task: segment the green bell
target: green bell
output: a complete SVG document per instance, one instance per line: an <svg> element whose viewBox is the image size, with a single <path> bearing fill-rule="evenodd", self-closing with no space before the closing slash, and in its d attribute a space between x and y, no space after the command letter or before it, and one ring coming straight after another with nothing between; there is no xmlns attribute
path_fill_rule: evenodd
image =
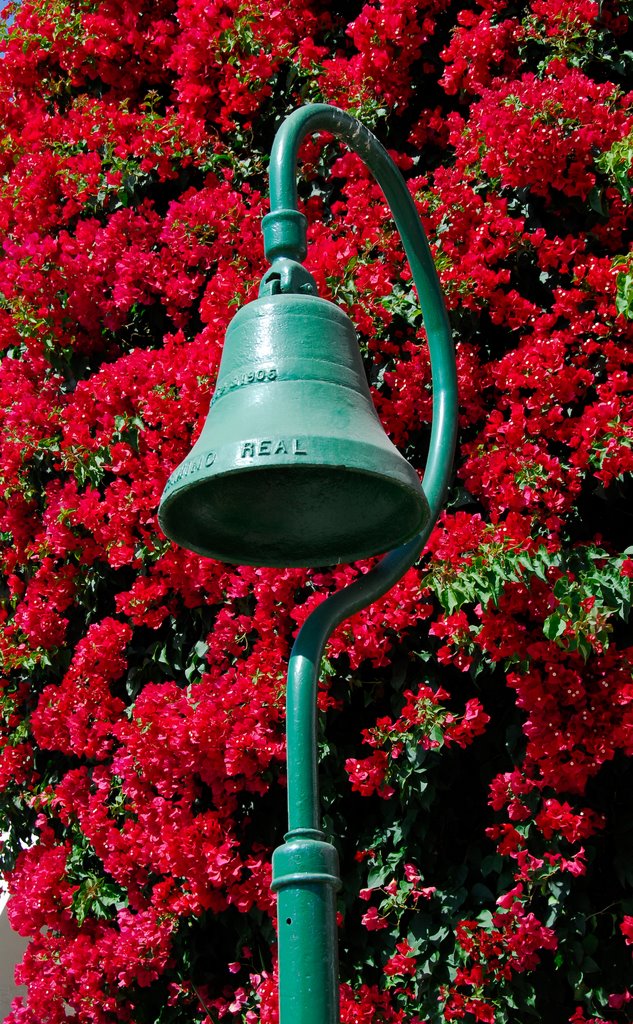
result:
<svg viewBox="0 0 633 1024"><path fill-rule="evenodd" d="M312 294L276 294L259 298L240 309L228 327L215 393L203 431L188 457L172 473L161 500L158 520L165 535L187 549L230 563L271 566L317 566L352 561L396 548L420 532L430 513L417 474L387 438L372 403L352 322L337 306Z"/></svg>

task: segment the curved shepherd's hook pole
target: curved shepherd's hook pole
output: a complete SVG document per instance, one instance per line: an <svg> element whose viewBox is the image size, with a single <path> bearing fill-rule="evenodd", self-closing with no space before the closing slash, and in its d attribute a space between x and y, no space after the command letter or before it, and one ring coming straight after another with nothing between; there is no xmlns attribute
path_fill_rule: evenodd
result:
<svg viewBox="0 0 633 1024"><path fill-rule="evenodd" d="M299 265L306 255L306 220L297 210L296 168L299 147L306 134L324 130L341 140L361 157L384 192L403 243L420 301L430 351L433 391L433 418L428 459L421 486L431 511L422 533L398 549L390 552L369 572L319 605L300 629L290 657L287 694L287 758L289 831L273 859L273 887L278 893L280 998L280 1024L339 1024L336 955L335 892L340 885L335 851L320 831L316 730L318 672L325 644L337 625L387 592L415 562L431 532L444 501L451 472L457 428L457 390L455 361L450 327L429 246L416 209L403 178L383 146L359 121L339 109L320 103L299 108L286 119L275 137L270 164L270 213L263 220L266 254L273 264L269 274L284 280L284 273L275 276L275 267ZM310 289L297 267L301 291Z"/></svg>

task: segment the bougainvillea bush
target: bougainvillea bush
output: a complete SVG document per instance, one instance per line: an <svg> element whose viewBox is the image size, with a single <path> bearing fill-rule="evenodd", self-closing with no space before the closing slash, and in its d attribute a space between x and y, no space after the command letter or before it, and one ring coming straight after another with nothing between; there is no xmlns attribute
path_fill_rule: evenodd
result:
<svg viewBox="0 0 633 1024"><path fill-rule="evenodd" d="M156 511L164 483L200 431L213 389L226 326L239 305L254 298L265 266L260 235L270 144L284 115L306 101L343 105L373 129L401 167L427 229L453 325L460 383L459 443L449 504L418 563L386 597L339 628L327 648L320 687L322 796L326 828L340 851L344 884L340 905L341 1012L343 1024L530 1024L618 1024L633 1020L633 642L628 624L633 576L633 267L630 259L633 47L625 0L468 0L299 0L24 0L9 7L0 63L0 424L0 600L2 865L11 893L10 922L30 943L17 975L29 994L15 1001L8 1024L58 1024L73 1014L81 1024L272 1024L276 1021L275 906L270 893L270 855L285 829L284 667L294 635L313 607L368 566L281 570L231 567L178 550L157 530ZM360 162L324 135L302 147L300 197L311 226L308 264L324 294L354 318L377 408L391 437L422 471L431 418L430 373L423 325L407 267L382 199Z"/></svg>

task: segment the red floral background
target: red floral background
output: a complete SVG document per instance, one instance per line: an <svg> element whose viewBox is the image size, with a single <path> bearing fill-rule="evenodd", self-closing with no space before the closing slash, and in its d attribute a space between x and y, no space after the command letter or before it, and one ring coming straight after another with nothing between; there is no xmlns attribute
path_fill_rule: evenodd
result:
<svg viewBox="0 0 633 1024"><path fill-rule="evenodd" d="M70 1013L84 1024L271 1024L276 1021L275 920L268 865L285 828L284 669L293 636L313 607L364 567L284 571L226 566L173 547L158 531L155 512L166 478L191 447L207 412L227 324L239 305L255 297L264 265L259 221L267 209L267 155L282 117L305 101L339 103L373 129L402 169L426 227L454 328L460 386L459 444L450 501L419 562L388 595L338 629L327 648L320 689L322 795L326 826L342 857L340 952L343 1024L530 1024L618 1024L633 1020L633 692L629 615L633 574L633 265L630 257L633 41L625 0L469 0L350 0L335 6L316 0L24 0L9 5L0 61L0 381L0 812L8 832L1 853L13 927L31 940L18 974L29 996L15 1003L7 1024L62 1024ZM302 149L300 198L310 222L308 264L322 291L354 317L377 407L389 434L421 471L432 413L424 328L408 269L379 192L356 157L320 135Z"/></svg>

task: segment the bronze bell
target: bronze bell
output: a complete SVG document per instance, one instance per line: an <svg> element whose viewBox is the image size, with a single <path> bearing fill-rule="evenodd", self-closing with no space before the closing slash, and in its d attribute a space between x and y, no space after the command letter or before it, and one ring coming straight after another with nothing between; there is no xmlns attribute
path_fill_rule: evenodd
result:
<svg viewBox="0 0 633 1024"><path fill-rule="evenodd" d="M161 500L158 519L165 535L183 547L228 563L271 566L316 566L348 562L396 548L420 532L430 513L416 473L386 436L372 403L352 322L337 305L311 294L275 294L263 296L241 308L228 327L216 388L203 432L189 455L170 476Z"/></svg>

